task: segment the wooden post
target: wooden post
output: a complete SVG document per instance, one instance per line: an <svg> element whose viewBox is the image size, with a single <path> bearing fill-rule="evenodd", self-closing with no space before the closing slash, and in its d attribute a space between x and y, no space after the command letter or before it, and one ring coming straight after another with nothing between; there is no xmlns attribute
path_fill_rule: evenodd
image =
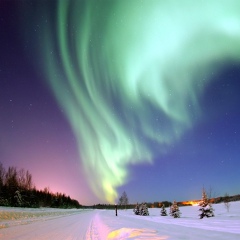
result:
<svg viewBox="0 0 240 240"><path fill-rule="evenodd" d="M117 217L117 204L115 204L115 209L116 215Z"/></svg>

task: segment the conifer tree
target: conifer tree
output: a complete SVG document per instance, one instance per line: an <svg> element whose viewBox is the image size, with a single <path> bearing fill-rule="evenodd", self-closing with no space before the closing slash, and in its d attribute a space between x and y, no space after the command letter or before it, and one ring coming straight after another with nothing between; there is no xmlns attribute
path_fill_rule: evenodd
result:
<svg viewBox="0 0 240 240"><path fill-rule="evenodd" d="M202 199L200 203L199 202L199 206L202 207L198 210L201 211L201 214L199 214L201 220L204 217L214 217L214 210L211 205L211 204L208 199L207 196L205 189L203 187L202 194Z"/></svg>
<svg viewBox="0 0 240 240"><path fill-rule="evenodd" d="M134 209L133 212L134 210L135 215L140 215L140 208L138 204L138 202Z"/></svg>
<svg viewBox="0 0 240 240"><path fill-rule="evenodd" d="M148 208L146 203L142 203L139 210L140 210L140 215L144 216L148 216L149 215Z"/></svg>
<svg viewBox="0 0 240 240"><path fill-rule="evenodd" d="M178 202L174 201L172 206L170 208L170 213L169 214L175 218L180 218L181 213L177 205L177 203Z"/></svg>
<svg viewBox="0 0 240 240"><path fill-rule="evenodd" d="M161 211L161 216L167 216L167 212L165 208L165 206L166 205L162 204Z"/></svg>
<svg viewBox="0 0 240 240"><path fill-rule="evenodd" d="M16 206L20 206L20 208L23 204L23 201L22 196L19 190L18 189L15 193L14 197L16 201L15 207Z"/></svg>

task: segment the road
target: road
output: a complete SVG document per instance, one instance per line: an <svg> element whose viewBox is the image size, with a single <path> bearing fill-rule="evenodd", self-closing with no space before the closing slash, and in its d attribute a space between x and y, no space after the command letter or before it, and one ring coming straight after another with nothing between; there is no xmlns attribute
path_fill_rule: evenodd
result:
<svg viewBox="0 0 240 240"><path fill-rule="evenodd" d="M6 228L0 229L0 239L9 240L57 240L70 240L95 239L100 240L96 227L94 227L94 219L96 219L97 215L96 211L80 211L82 212L75 213L68 215L62 215L54 217L53 216L36 219L32 222L24 220L20 220L13 226Z"/></svg>

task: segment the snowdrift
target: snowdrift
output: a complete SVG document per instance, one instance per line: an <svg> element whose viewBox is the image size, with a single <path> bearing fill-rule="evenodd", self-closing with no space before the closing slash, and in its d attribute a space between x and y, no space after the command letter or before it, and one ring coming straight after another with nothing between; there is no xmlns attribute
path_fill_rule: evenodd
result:
<svg viewBox="0 0 240 240"><path fill-rule="evenodd" d="M38 209L28 209L0 207L0 239L9 240L13 239L36 240L48 239L65 240L81 239L92 240L121 239L147 239L151 240L164 239L181 239L202 240L206 239L210 240L217 239L240 240L240 202L231 202L229 213L223 204L213 204L215 217L199 219L199 206L194 206L180 207L181 214L181 218L174 218L170 216L160 216L160 209L149 209L149 216L143 216L135 215L132 209L124 210L118 210L118 216L115 216L115 210L81 210L73 209L69 210L51 209L46 208ZM166 208L168 213L170 208Z"/></svg>

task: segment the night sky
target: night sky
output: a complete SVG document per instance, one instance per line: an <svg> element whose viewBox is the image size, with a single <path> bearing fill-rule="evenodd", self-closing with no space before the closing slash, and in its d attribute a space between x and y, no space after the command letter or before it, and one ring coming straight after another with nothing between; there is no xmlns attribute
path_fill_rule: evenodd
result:
<svg viewBox="0 0 240 240"><path fill-rule="evenodd" d="M240 65L240 4L239 0L213 1L189 1L131 0L101 1L88 0L84 1L0 1L0 161L4 167L15 166L19 169L29 170L38 189L49 187L52 192L62 192L76 199L82 204L107 203L116 203L122 192L126 191L130 202L174 200L180 201L201 198L202 187L211 188L215 197L227 194L232 195L240 193Z"/></svg>

